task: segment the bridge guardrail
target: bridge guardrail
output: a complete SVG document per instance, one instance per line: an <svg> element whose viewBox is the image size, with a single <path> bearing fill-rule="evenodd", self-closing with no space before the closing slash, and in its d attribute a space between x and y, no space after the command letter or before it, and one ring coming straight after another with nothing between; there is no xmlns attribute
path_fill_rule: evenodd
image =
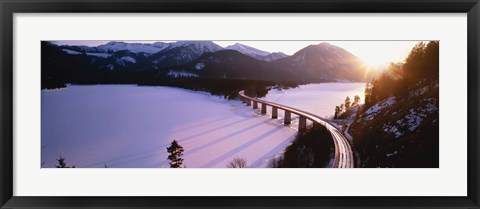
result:
<svg viewBox="0 0 480 209"><path fill-rule="evenodd" d="M253 109L258 109L258 103L262 104L261 105L261 114L266 114L267 110L267 106L272 107L272 118L278 118L278 109L285 110L284 119L284 124L287 125L291 123L291 115L292 113L299 116L299 123L298 132L305 131L307 127L306 122L307 119L313 122L313 126L320 125L324 125L331 134L333 138L335 146L335 159L333 167L337 168L344 167L354 167L353 156L350 144L340 131L332 124L325 119L319 116L310 113L305 111L294 108L271 102L265 101L247 96L243 90L239 92L240 99L247 104L247 106L253 105Z"/></svg>

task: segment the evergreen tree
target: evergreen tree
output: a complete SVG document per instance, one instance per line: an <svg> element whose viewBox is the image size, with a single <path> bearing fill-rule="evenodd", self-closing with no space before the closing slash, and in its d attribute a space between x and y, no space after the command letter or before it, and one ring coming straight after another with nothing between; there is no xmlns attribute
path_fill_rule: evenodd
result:
<svg viewBox="0 0 480 209"><path fill-rule="evenodd" d="M348 111L350 109L351 103L350 98L347 96L345 100L345 111Z"/></svg>
<svg viewBox="0 0 480 209"><path fill-rule="evenodd" d="M171 161L169 163L171 168L180 168L182 165L184 159L180 158L183 156L184 149L181 145L180 146L176 140L173 140L170 146L171 147L167 147L167 152L171 154L166 158Z"/></svg>
<svg viewBox="0 0 480 209"><path fill-rule="evenodd" d="M66 159L61 156L58 157L60 158L55 160L57 160L59 165L56 166L56 168L71 168L67 166L65 160ZM75 166L72 166L72 168L75 168Z"/></svg>
<svg viewBox="0 0 480 209"><path fill-rule="evenodd" d="M414 47L408 56L405 63L404 67L405 77L409 83L413 83L424 78L434 79L438 78L439 72L439 41L430 41L429 43L421 42Z"/></svg>
<svg viewBox="0 0 480 209"><path fill-rule="evenodd" d="M365 108L369 108L373 102L372 99L372 84L367 82L366 85L365 90L364 94L365 92L365 100L364 98L365 104Z"/></svg>
<svg viewBox="0 0 480 209"><path fill-rule="evenodd" d="M375 103L378 101L379 101L378 92L379 89L383 87L381 87L381 82L378 81L380 80L373 80L370 87L371 88L370 93L370 103L374 104Z"/></svg>
<svg viewBox="0 0 480 209"><path fill-rule="evenodd" d="M356 106L359 105L360 101L360 97L357 95L355 95L354 98L354 103L353 101L352 106Z"/></svg>
<svg viewBox="0 0 480 209"><path fill-rule="evenodd" d="M340 107L338 106L336 106L335 109L334 119L338 119L338 117L340 113Z"/></svg>

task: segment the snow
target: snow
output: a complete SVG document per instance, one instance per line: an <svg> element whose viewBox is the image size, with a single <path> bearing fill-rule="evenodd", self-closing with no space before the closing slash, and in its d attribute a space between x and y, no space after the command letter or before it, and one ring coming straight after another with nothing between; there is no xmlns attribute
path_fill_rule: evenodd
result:
<svg viewBox="0 0 480 209"><path fill-rule="evenodd" d="M134 53L138 53L142 52L151 54L159 52L168 47L169 45L168 43L158 42L152 43L154 44L140 43L135 43L115 42L109 42L109 43L102 45L98 46L97 48L103 51L117 51L126 50L130 51Z"/></svg>
<svg viewBox="0 0 480 209"><path fill-rule="evenodd" d="M170 43L169 49L175 48L179 47L192 46L194 47L196 51L200 52L202 54L206 52L213 52L218 51L223 49L222 47L218 45L211 41L176 41L178 42Z"/></svg>
<svg viewBox="0 0 480 209"><path fill-rule="evenodd" d="M424 99L422 100L428 102L425 107L421 109L424 112L430 113L433 112L438 111L438 102L437 100L432 98L427 98L429 99Z"/></svg>
<svg viewBox="0 0 480 209"><path fill-rule="evenodd" d="M409 95L410 97L423 95L424 94L430 90L430 87L429 86L425 86L421 88L419 88L409 93Z"/></svg>
<svg viewBox="0 0 480 209"><path fill-rule="evenodd" d="M413 131L420 125L423 120L422 116L425 117L425 115L420 115L411 109L410 110L410 114L405 117L406 121L409 131Z"/></svg>
<svg viewBox="0 0 480 209"><path fill-rule="evenodd" d="M351 142L353 142L353 138L349 133L349 131L350 125L345 129L344 133L343 133L346 138Z"/></svg>
<svg viewBox="0 0 480 209"><path fill-rule="evenodd" d="M164 61L167 57L165 56L161 56L161 57L153 61L153 64L158 64Z"/></svg>
<svg viewBox="0 0 480 209"><path fill-rule="evenodd" d="M106 67L110 70L114 70L115 68L113 64L108 64Z"/></svg>
<svg viewBox="0 0 480 209"><path fill-rule="evenodd" d="M315 114L321 117L333 116L335 111L335 106L339 105L345 102L345 98L348 96L352 98L356 95L360 96L361 100L361 103L363 103L365 83L322 83L318 84L299 85L299 87L286 90L278 90L276 89L270 90L264 99L273 102L289 106ZM280 114L283 111L279 111Z"/></svg>
<svg viewBox="0 0 480 209"><path fill-rule="evenodd" d="M281 124L282 119L271 119L267 116L261 116L239 101L229 101L203 93L168 87L140 87L132 85L70 85L65 89L53 91L42 90L41 111L41 151L42 167L54 167L59 156L65 157L68 165L74 165L78 168L93 167L103 168L106 164L109 168L121 167L153 168L168 167L166 148L174 138L184 147L184 163L188 168L209 167L224 167L234 156L246 159L249 167L265 167L269 159L281 153L296 135L296 131Z"/></svg>
<svg viewBox="0 0 480 209"><path fill-rule="evenodd" d="M167 74L168 77L173 78L186 78L199 77L199 75L197 74L187 72L183 71L176 71L170 70Z"/></svg>
<svg viewBox="0 0 480 209"><path fill-rule="evenodd" d="M108 58L112 55L111 54L105 53L85 53L89 56L93 56L103 58Z"/></svg>
<svg viewBox="0 0 480 209"><path fill-rule="evenodd" d="M285 54L281 52L276 52L272 53L265 57L264 60L269 62L284 58L288 56L288 55Z"/></svg>
<svg viewBox="0 0 480 209"><path fill-rule="evenodd" d="M76 51L68 49L62 49L62 51L66 52L67 54L74 55L78 55L83 53Z"/></svg>
<svg viewBox="0 0 480 209"><path fill-rule="evenodd" d="M398 151L394 151L393 153L388 153L387 152L386 157L390 157L395 155L398 154Z"/></svg>
<svg viewBox="0 0 480 209"><path fill-rule="evenodd" d="M129 56L123 56L125 57L121 57L120 59L125 62L136 63L136 60L133 58Z"/></svg>
<svg viewBox="0 0 480 209"><path fill-rule="evenodd" d="M380 103L378 103L368 109L364 114L367 115L366 120L372 120L378 112L387 107L389 107L395 104L396 102L395 98L396 97L392 96L390 97L389 97L382 102Z"/></svg>
<svg viewBox="0 0 480 209"><path fill-rule="evenodd" d="M409 109L408 114L404 117L398 120L393 124L385 125L383 126L384 132L394 134L395 138L398 138L403 135L407 132L412 132L416 130L422 123L427 116L432 113L438 111L437 100L432 98L428 98L421 101L423 101L418 108L414 109ZM399 130L404 130L403 132ZM427 103L422 103L425 102Z"/></svg>
<svg viewBox="0 0 480 209"><path fill-rule="evenodd" d="M297 62L298 65L300 65L304 63L305 61L305 54L301 55L299 55L295 57L294 56L294 61Z"/></svg>
<svg viewBox="0 0 480 209"><path fill-rule="evenodd" d="M383 128L384 132L393 134L395 137L396 138L397 138L403 135L403 133L399 131L397 127L395 125L393 126L384 125ZM398 121L397 122L398 124Z"/></svg>
<svg viewBox="0 0 480 209"><path fill-rule="evenodd" d="M198 63L195 65L195 69L198 70L202 70L205 66L205 64L203 63Z"/></svg>
<svg viewBox="0 0 480 209"><path fill-rule="evenodd" d="M237 43L236 44L225 47L227 49L235 50L243 54L251 56L259 56L264 57L269 55L271 53L264 51L260 50L249 46Z"/></svg>
<svg viewBox="0 0 480 209"><path fill-rule="evenodd" d="M245 55L258 59L266 61L272 61L286 57L287 55L284 54L279 52L272 53L264 51L245 45L237 43L236 44L225 47L225 49L235 50Z"/></svg>

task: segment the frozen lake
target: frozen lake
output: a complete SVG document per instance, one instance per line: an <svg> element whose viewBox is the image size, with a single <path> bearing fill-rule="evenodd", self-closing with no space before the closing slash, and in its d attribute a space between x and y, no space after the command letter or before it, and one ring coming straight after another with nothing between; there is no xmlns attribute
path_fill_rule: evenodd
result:
<svg viewBox="0 0 480 209"><path fill-rule="evenodd" d="M238 101L228 101L206 93L168 87L141 87L133 85L70 85L64 90L42 90L41 125L41 163L44 168L54 167L59 156L65 157L68 166L74 165L78 168L109 167L131 168L151 168L168 167L166 147L175 139L184 147L184 165L191 168L223 167L236 156L246 159L248 167L264 167L272 157L279 154L289 144L296 134L294 129L281 125L282 119L270 119L268 115L263 116ZM363 99L364 83L331 83L305 85L289 90L273 90L266 96L267 100L309 111L321 116L333 115L335 105L342 103L346 96L358 95ZM284 114L279 112L279 117ZM294 122L291 127L296 127Z"/></svg>
<svg viewBox="0 0 480 209"><path fill-rule="evenodd" d="M361 99L360 103L363 104L364 97L365 83L322 83L320 84L314 84L302 85L296 88L285 90L272 90L262 99L273 102L285 105L313 113L319 116L326 118L333 117L335 110L335 106L339 105L345 102L346 97L349 96L352 103L355 95L358 95Z"/></svg>
<svg viewBox="0 0 480 209"><path fill-rule="evenodd" d="M141 87L130 85L72 85L65 89L42 91L42 125L41 140L42 150L41 155L42 167L54 167L57 163L55 159L61 156L66 158L67 165L74 165L79 168L90 167L127 167L148 168L168 167L166 147L175 139L184 147L184 164L188 167L224 167L233 157L241 157L247 160L247 165L253 167L264 167L271 157L281 152L291 141L296 133L293 129L280 125L281 121L272 119L267 116L259 116L250 108L245 106L238 101L229 101L205 93L167 87Z"/></svg>

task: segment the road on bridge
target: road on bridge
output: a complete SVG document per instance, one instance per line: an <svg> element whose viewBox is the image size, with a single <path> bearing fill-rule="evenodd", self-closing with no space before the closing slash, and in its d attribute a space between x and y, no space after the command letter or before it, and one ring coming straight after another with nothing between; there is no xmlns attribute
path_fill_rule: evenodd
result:
<svg viewBox="0 0 480 209"><path fill-rule="evenodd" d="M325 126L332 136L335 146L335 162L333 167L338 168L354 168L354 155L350 144L347 139L335 126L330 123L325 119L321 117L308 112L290 107L275 103L271 102L265 101L245 95L244 91L240 91L239 94L240 98L248 103L248 101L255 102L274 108L280 109L285 111L291 113L304 117L309 120L315 123Z"/></svg>

